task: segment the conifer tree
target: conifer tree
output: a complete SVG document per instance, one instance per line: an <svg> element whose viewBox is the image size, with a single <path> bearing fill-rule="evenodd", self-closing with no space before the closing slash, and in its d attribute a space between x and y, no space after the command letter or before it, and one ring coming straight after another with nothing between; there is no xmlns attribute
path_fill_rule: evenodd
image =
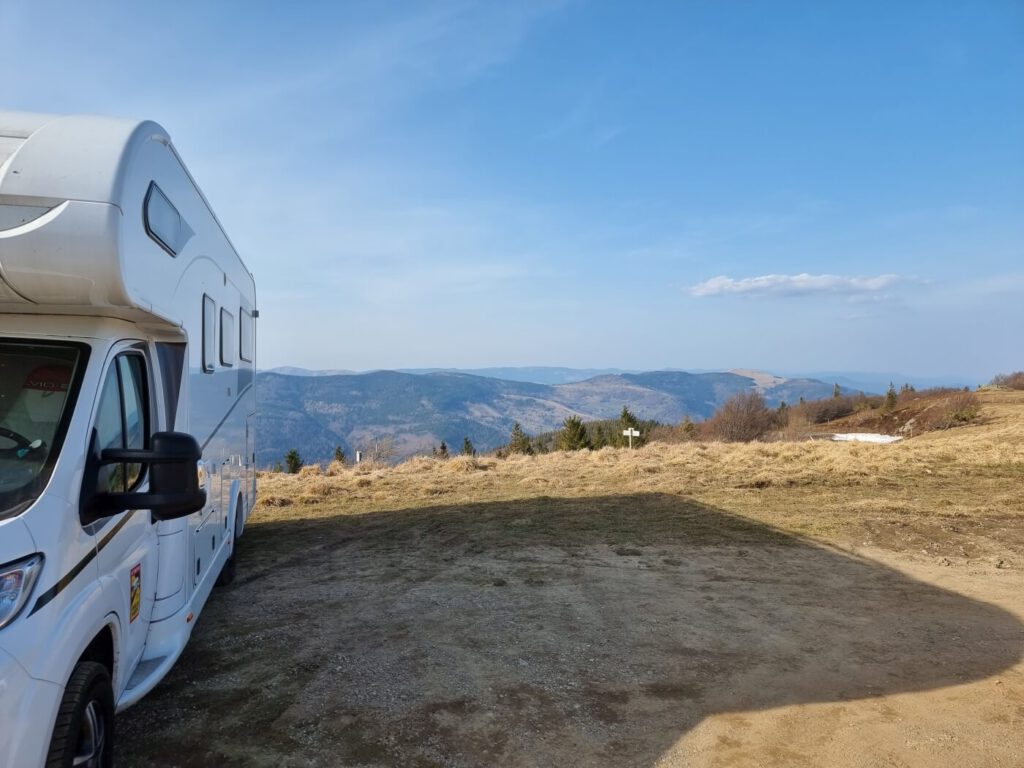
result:
<svg viewBox="0 0 1024 768"><path fill-rule="evenodd" d="M519 422L515 422L513 425L508 446L509 453L514 453L530 455L534 452L532 447L530 438L523 430Z"/></svg>
<svg viewBox="0 0 1024 768"><path fill-rule="evenodd" d="M585 427L580 417L575 415L565 419L563 426L558 434L556 442L556 449L564 451L572 451L591 448L590 441Z"/></svg>
<svg viewBox="0 0 1024 768"><path fill-rule="evenodd" d="M636 416L624 405L620 414L619 420L619 424L616 436L616 443L621 446L630 444L629 439L621 434L627 429L635 429L640 432L640 423ZM632 438L632 446L639 447L645 443L645 439L642 434L641 436Z"/></svg>
<svg viewBox="0 0 1024 768"><path fill-rule="evenodd" d="M335 462L337 462L341 464L345 464L346 458L345 453L341 446L336 446L333 457Z"/></svg>
<svg viewBox="0 0 1024 768"><path fill-rule="evenodd" d="M891 411L896 407L898 400L897 393L893 383L890 383L890 387L887 391L883 407L883 411Z"/></svg>
<svg viewBox="0 0 1024 768"><path fill-rule="evenodd" d="M639 422L634 414L630 411L626 405L623 405L619 420L624 429L627 427L631 427L635 428L639 427Z"/></svg>
<svg viewBox="0 0 1024 768"><path fill-rule="evenodd" d="M282 465L280 461L275 462L275 463L273 471L277 473L282 473L283 469Z"/></svg>
<svg viewBox="0 0 1024 768"><path fill-rule="evenodd" d="M835 382L832 395L833 399L837 399L841 397L841 389L839 384Z"/></svg>
<svg viewBox="0 0 1024 768"><path fill-rule="evenodd" d="M690 416L686 415L682 423L681 428L683 433L686 438L691 440L696 436L697 428L696 424L692 420Z"/></svg>
<svg viewBox="0 0 1024 768"><path fill-rule="evenodd" d="M303 465L303 462L297 450L293 448L285 454L285 462L288 474L297 474Z"/></svg>
<svg viewBox="0 0 1024 768"><path fill-rule="evenodd" d="M461 454L468 456L475 456L476 452L475 448L467 435L464 439Z"/></svg>
<svg viewBox="0 0 1024 768"><path fill-rule="evenodd" d="M449 454L448 447L445 441L442 441L437 449L435 454L438 458L445 459L449 458Z"/></svg>

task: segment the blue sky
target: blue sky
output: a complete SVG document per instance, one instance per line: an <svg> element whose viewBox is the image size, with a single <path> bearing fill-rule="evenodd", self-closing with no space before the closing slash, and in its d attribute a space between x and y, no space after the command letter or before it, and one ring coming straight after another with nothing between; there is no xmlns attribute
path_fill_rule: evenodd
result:
<svg viewBox="0 0 1024 768"><path fill-rule="evenodd" d="M156 119L166 127L256 278L261 306L260 364L330 368L519 365L898 371L922 375L953 374L979 381L1024 364L1024 6L1017 2L789 2L293 3L61 4L0 0L2 108L57 112L96 112Z"/></svg>

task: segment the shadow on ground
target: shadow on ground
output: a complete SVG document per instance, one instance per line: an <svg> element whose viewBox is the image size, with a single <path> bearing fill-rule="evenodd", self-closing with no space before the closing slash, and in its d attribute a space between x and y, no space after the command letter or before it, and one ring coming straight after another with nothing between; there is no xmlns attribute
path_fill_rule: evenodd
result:
<svg viewBox="0 0 1024 768"><path fill-rule="evenodd" d="M1020 661L1024 636L1020 622L1003 610L909 578L896 571L670 494L479 504L259 523L258 516L242 541L238 582L211 597L187 651L164 683L122 719L120 758L128 765L651 765L707 715L810 702L833 702L950 686L990 676Z"/></svg>

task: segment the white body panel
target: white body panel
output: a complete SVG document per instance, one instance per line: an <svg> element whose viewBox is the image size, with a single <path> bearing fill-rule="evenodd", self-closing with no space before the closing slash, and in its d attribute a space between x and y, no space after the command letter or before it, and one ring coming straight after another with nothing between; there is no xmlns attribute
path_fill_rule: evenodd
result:
<svg viewBox="0 0 1024 768"><path fill-rule="evenodd" d="M153 687L177 659L255 501L254 445L250 418L255 409L255 328L251 318L256 317L254 282L164 133L155 123L0 113L0 340L7 343L73 344L87 357L56 461L41 493L25 505L0 512L0 567L40 553L43 566L23 608L0 632L0 766L37 766L44 761L62 692L77 661L107 642L112 653L112 676L118 708L128 707ZM204 509L181 519L155 523L147 510L124 512L84 525L79 513L86 457L98 418L105 379L125 355L144 368L148 430L190 432L203 448L201 466L208 498ZM145 211L153 184L180 215L172 249L151 232Z"/></svg>

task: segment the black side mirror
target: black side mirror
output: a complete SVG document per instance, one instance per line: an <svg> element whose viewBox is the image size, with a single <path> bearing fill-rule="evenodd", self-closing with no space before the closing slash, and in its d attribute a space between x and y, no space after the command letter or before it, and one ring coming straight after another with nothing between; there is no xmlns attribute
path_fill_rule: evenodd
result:
<svg viewBox="0 0 1024 768"><path fill-rule="evenodd" d="M202 509L206 502L206 492L199 488L197 463L203 454L195 437L185 433L163 432L152 434L150 450L108 449L100 452L95 449L96 435L95 430L87 461L80 510L84 524L130 509L149 509L157 520L167 520L180 518ZM111 463L130 463L147 465L149 469L149 490L145 492L112 493L95 491L99 466Z"/></svg>

